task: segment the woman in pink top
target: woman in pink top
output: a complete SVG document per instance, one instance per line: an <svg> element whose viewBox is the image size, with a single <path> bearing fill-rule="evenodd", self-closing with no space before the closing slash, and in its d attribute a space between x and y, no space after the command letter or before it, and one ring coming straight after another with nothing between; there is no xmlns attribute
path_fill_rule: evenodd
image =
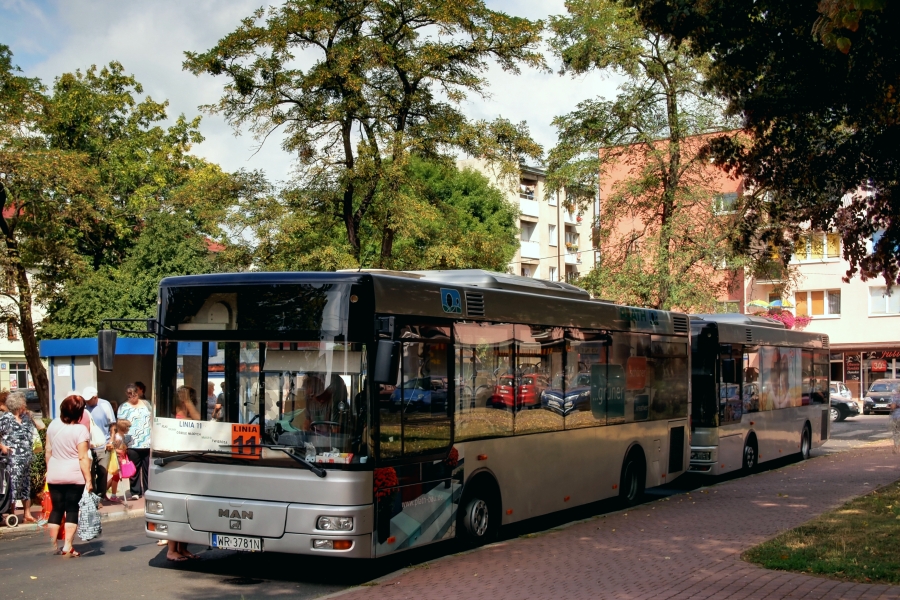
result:
<svg viewBox="0 0 900 600"><path fill-rule="evenodd" d="M49 521L49 529L55 554L81 556L72 545L77 526L79 511L78 503L85 489L91 492L92 488L90 472L92 459L89 451L90 437L89 430L80 423L85 410L85 403L83 397L76 395L70 395L64 399L60 406L60 418L53 421L47 428L45 454L47 469L47 480L52 506ZM63 514L65 513L65 538L63 550L58 549L57 540Z"/></svg>

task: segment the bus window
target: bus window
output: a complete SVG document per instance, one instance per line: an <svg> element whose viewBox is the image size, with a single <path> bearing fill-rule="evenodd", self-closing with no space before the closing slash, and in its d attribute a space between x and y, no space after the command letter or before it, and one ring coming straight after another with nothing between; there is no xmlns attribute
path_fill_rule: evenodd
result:
<svg viewBox="0 0 900 600"><path fill-rule="evenodd" d="M549 389L554 374L563 372L563 356L564 344L562 328L520 325L515 325L515 331L517 343L517 377L514 426L516 434L532 433L546 431L558 431L563 429L563 416L559 412L551 410L542 410L555 396Z"/></svg>
<svg viewBox="0 0 900 600"><path fill-rule="evenodd" d="M721 344L719 355L719 402L720 424L724 425L741 421L743 412L742 395L742 383L740 379L743 369L736 373L738 381L726 382L725 368L731 368L737 371L735 364L737 357L741 355L742 347L728 344Z"/></svg>
<svg viewBox="0 0 900 600"><path fill-rule="evenodd" d="M761 388L760 397L761 410L769 410L802 406L802 365L801 352L799 348L792 348L765 346L760 346L759 351L761 368L760 373Z"/></svg>
<svg viewBox="0 0 900 600"><path fill-rule="evenodd" d="M380 429L379 433L380 455L382 459L433 453L450 446L450 421L448 415L448 358L449 338L407 341L424 334L419 328L409 328L401 335L404 337L398 379L385 401L380 401Z"/></svg>
<svg viewBox="0 0 900 600"><path fill-rule="evenodd" d="M688 386L687 339L654 337L651 341L650 362L651 379L650 420L662 420L688 417Z"/></svg>
<svg viewBox="0 0 900 600"><path fill-rule="evenodd" d="M813 351L813 366L810 390L810 398L812 404L821 404L829 401L830 361L830 356L828 351L817 351Z"/></svg>
<svg viewBox="0 0 900 600"><path fill-rule="evenodd" d="M456 368L455 431L456 441L489 437L508 436L513 434L513 411L506 408L504 396L515 397L516 383L514 369L515 336L513 325L480 323L459 323L453 326L456 342L455 364Z"/></svg>
<svg viewBox="0 0 900 600"><path fill-rule="evenodd" d="M748 346L744 346L743 361L743 384L742 397L743 413L759 412L760 408L759 369L759 358L757 348Z"/></svg>
<svg viewBox="0 0 900 600"><path fill-rule="evenodd" d="M611 404L615 405L622 404L624 396L624 369L619 365L610 365L608 358L612 336L609 332L572 329L567 331L566 362L565 376L559 375L555 377L551 389L551 409L561 411L565 416L565 428L572 429L607 425L607 407ZM558 398L559 408L552 402Z"/></svg>

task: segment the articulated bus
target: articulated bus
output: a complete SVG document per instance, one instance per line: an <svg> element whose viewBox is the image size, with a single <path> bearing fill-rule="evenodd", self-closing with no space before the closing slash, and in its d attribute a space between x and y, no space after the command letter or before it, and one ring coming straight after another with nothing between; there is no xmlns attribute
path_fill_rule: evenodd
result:
<svg viewBox="0 0 900 600"><path fill-rule="evenodd" d="M781 323L762 317L733 314L691 316L692 422L690 472L717 475L741 469L752 470L760 463L799 453L803 459L809 458L811 448L821 446L829 437L829 341L826 335L787 330Z"/></svg>
<svg viewBox="0 0 900 600"><path fill-rule="evenodd" d="M146 530L149 537L230 549L354 557L377 557L457 536L477 545L493 538L501 525L616 496L633 504L645 488L669 482L686 470L689 458L689 320L686 315L621 306L591 299L585 290L566 284L470 270L419 272L255 273L173 277L160 282L149 489L146 493ZM100 336L115 341L109 330Z"/></svg>

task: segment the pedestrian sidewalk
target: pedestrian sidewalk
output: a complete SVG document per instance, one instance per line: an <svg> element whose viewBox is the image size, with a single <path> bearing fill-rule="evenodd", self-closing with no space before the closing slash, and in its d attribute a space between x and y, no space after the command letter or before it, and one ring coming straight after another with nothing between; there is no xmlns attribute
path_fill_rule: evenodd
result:
<svg viewBox="0 0 900 600"><path fill-rule="evenodd" d="M494 544L474 551L447 557L394 574L368 584L329 596L349 600L371 600L413 598L515 600L534 599L712 600L845 599L900 599L900 586L866 585L766 569L741 561L742 552L849 500L900 478L900 457L891 454L890 444L879 442L863 448L825 456L645 504L625 511L600 516L539 534Z"/></svg>
<svg viewBox="0 0 900 600"><path fill-rule="evenodd" d="M144 516L144 501L143 497L137 500L125 501L116 504L107 502L101 503L99 510L103 523L124 519L140 517ZM21 522L16 528L10 528L0 524L0 540L27 535L42 531L45 527L32 523ZM40 519L41 511L40 503L32 506L31 513L35 519ZM16 510L21 520L22 514L21 509Z"/></svg>

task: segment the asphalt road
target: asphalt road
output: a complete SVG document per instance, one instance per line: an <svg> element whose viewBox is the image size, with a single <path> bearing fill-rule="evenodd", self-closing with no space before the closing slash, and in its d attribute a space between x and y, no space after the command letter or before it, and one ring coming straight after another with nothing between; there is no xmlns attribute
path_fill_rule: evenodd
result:
<svg viewBox="0 0 900 600"><path fill-rule="evenodd" d="M427 562L461 549L453 542L446 542L380 561L331 560L291 555L235 553L191 545L190 550L200 555L202 560L177 563L167 562L164 549L145 537L141 518L106 523L102 536L94 542L76 545L84 554L78 559L51 555L49 541L40 534L0 540L0 599L20 599L63 598L67 600L93 600L106 597L126 600L184 598L195 600L222 599L313 598L366 582L412 564L427 566ZM833 425L831 440L812 454L819 455L841 451L888 437L888 416L858 416ZM615 504L606 501L503 528L503 538L509 538L538 531L615 509ZM683 477L667 486L649 491L649 498L678 494L712 483L708 477ZM794 459L787 459L767 468L777 468ZM715 481L739 476L730 475Z"/></svg>

